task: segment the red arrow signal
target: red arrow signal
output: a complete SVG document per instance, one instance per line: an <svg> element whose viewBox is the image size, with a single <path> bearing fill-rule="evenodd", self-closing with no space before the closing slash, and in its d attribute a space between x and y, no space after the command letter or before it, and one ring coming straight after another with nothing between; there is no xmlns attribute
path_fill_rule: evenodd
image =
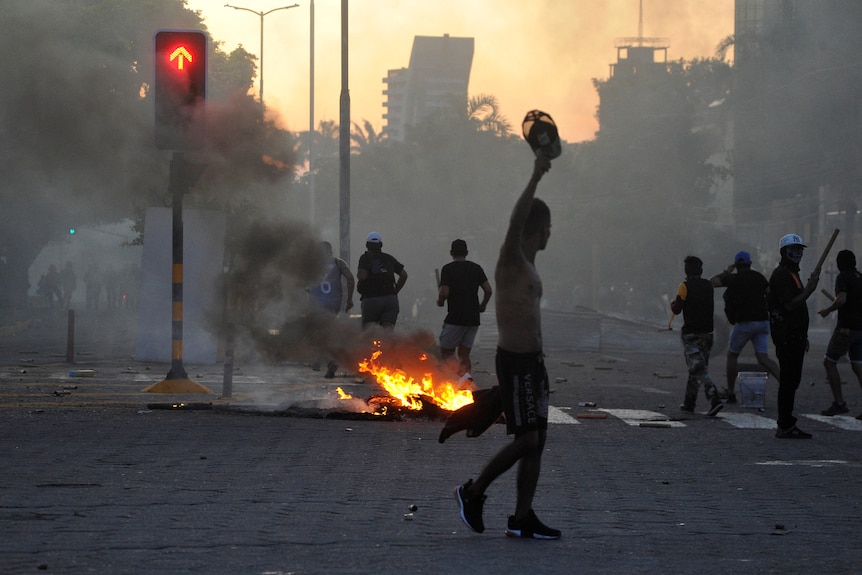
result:
<svg viewBox="0 0 862 575"><path fill-rule="evenodd" d="M166 150L185 150L199 148L203 143L203 118L207 79L207 35L200 30L161 30L154 35L154 61L155 67L152 88L154 106L155 134L156 148Z"/></svg>
<svg viewBox="0 0 862 575"><path fill-rule="evenodd" d="M174 50L171 54L169 59L172 63L176 58L177 62L177 70L184 70L184 59L191 63L193 60L192 56L189 52L184 46L180 46Z"/></svg>

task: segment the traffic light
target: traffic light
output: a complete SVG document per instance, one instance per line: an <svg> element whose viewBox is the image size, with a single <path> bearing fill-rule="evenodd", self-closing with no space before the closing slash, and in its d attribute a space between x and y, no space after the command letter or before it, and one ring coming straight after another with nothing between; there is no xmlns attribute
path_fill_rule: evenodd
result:
<svg viewBox="0 0 862 575"><path fill-rule="evenodd" d="M207 59L207 35L197 30L157 31L154 41L155 69L154 97L155 107L155 141L157 149L180 150L199 148L203 142L203 112L206 93Z"/></svg>

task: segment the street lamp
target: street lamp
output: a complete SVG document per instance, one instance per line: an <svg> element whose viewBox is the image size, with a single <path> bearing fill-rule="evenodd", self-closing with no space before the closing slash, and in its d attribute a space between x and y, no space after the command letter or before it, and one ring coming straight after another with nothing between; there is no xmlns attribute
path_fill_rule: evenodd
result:
<svg viewBox="0 0 862 575"><path fill-rule="evenodd" d="M308 140L309 168L309 188L310 210L310 221L313 225L315 221L315 187L314 156L313 158L315 129L314 116L314 83L315 79L314 60L314 39L315 25L314 18L315 14L314 5L314 0L310 0L310 38L309 83L310 87L309 102L309 127Z"/></svg>
<svg viewBox="0 0 862 575"><path fill-rule="evenodd" d="M263 98L264 88L264 78L263 74L264 56L264 17L272 12L298 7L299 4L274 8L265 12L263 11L257 11L247 8L225 4L225 7L229 7L234 9L247 11L260 16L260 67L259 90L259 97L262 111L264 108L264 102Z"/></svg>

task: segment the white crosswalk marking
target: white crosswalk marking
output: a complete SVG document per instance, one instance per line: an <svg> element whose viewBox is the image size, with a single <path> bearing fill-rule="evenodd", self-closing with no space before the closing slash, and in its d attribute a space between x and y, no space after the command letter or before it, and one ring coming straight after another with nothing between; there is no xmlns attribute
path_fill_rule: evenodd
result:
<svg viewBox="0 0 862 575"><path fill-rule="evenodd" d="M630 409L599 409L601 411L620 419L630 426L641 426L642 423L652 423L661 422L666 423L668 427L686 427L685 424L679 421L672 421L667 415L653 411Z"/></svg>
<svg viewBox="0 0 862 575"><path fill-rule="evenodd" d="M560 424L580 424L580 422L570 416L561 409L553 406L549 406L549 414L548 419L549 423Z"/></svg>
<svg viewBox="0 0 862 575"><path fill-rule="evenodd" d="M639 427L672 427L677 428L686 427L685 423L673 420L666 414L648 410L628 409L595 409L584 413L605 413L622 421L630 426ZM747 412L734 412L722 411L715 417L721 421L739 429L760 429L775 430L777 426L775 419ZM823 416L815 414L799 414L800 417L804 417L848 431L862 431L862 421L850 416ZM549 411L549 423L560 424L578 424L583 423L565 412L571 408L550 406ZM704 416L704 420L710 419Z"/></svg>
<svg viewBox="0 0 862 575"><path fill-rule="evenodd" d="M752 429L776 429L777 425L774 419L769 418L745 412L721 412L716 416L737 428Z"/></svg>
<svg viewBox="0 0 862 575"><path fill-rule="evenodd" d="M855 419L855 417L847 416L826 416L811 414L802 414L806 417L816 421L829 424L844 430L857 431L862 431L862 421Z"/></svg>

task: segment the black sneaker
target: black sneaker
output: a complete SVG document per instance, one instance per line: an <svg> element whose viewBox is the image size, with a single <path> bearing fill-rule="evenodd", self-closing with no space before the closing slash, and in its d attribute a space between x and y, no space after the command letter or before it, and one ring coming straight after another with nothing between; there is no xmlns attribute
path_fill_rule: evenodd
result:
<svg viewBox="0 0 862 575"><path fill-rule="evenodd" d="M794 425L790 428L786 429L778 428L775 435L776 438L805 439L809 439L812 438L812 434L803 431Z"/></svg>
<svg viewBox="0 0 862 575"><path fill-rule="evenodd" d="M733 393L727 393L725 399L726 403L729 404L736 404L738 403L736 395Z"/></svg>
<svg viewBox="0 0 862 575"><path fill-rule="evenodd" d="M693 406L686 404L682 404L679 409L686 412L693 413L694 411L694 406Z"/></svg>
<svg viewBox="0 0 862 575"><path fill-rule="evenodd" d="M724 405L721 401L716 401L706 413L707 416L714 417L723 409Z"/></svg>
<svg viewBox="0 0 862 575"><path fill-rule="evenodd" d="M829 408L825 410L821 411L821 415L826 416L832 416L847 413L849 412L849 410L845 403L841 403L833 402Z"/></svg>
<svg viewBox="0 0 862 575"><path fill-rule="evenodd" d="M464 523L472 530L477 533L482 533L485 529L482 516L483 508L486 498L485 494L478 498L466 498L464 492L470 488L472 484L472 479L463 484L455 488L455 497L459 504L460 510L460 516Z"/></svg>
<svg viewBox="0 0 862 575"><path fill-rule="evenodd" d="M560 531L546 526L539 520L533 510L530 510L528 518L518 523L513 516L509 516L507 528L505 532L506 536L515 537L551 540L559 539L562 536Z"/></svg>

